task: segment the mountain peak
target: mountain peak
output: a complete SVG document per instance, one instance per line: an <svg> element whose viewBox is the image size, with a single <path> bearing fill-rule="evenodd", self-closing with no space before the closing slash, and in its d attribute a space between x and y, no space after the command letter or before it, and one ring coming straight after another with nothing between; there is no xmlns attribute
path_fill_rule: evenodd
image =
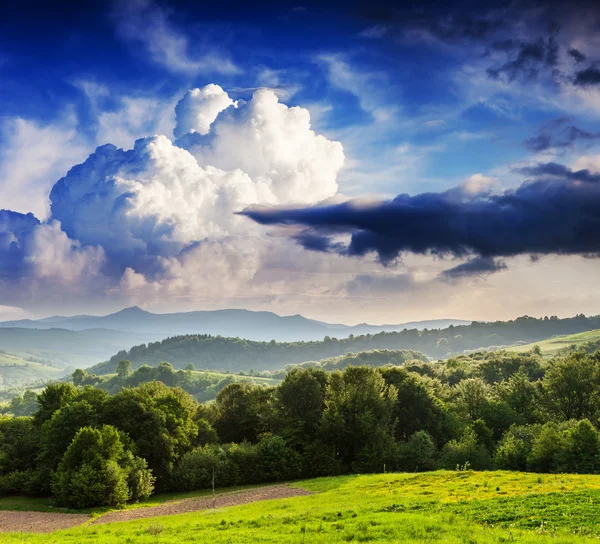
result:
<svg viewBox="0 0 600 544"><path fill-rule="evenodd" d="M138 305L126 308L125 308L113 315L137 315L146 314L150 313L137 306Z"/></svg>

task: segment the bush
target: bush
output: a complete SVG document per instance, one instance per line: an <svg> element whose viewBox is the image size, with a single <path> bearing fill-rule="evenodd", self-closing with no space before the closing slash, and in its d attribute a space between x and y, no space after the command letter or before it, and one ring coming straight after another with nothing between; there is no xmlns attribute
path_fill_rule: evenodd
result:
<svg viewBox="0 0 600 544"><path fill-rule="evenodd" d="M494 465L497 469L526 471L528 467L528 457L530 456L534 440L541 429L541 425L526 425L522 426L512 426L504 435L498 444L494 457Z"/></svg>
<svg viewBox="0 0 600 544"><path fill-rule="evenodd" d="M329 446L319 442L314 442L306 447L302 460L303 466L303 475L307 477L333 476L341 474L343 471L341 462L333 446Z"/></svg>
<svg viewBox="0 0 600 544"><path fill-rule="evenodd" d="M553 422L549 422L542 426L539 433L534 439L531 450L527 460L527 469L537 472L555 472L561 463L561 458L564 454L566 449L566 437L564 431L565 424L559 425Z"/></svg>
<svg viewBox="0 0 600 544"><path fill-rule="evenodd" d="M261 439L256 448L257 452L257 473L258 480L262 482L279 481L287 479L291 479L299 477L301 472L301 458L296 452L288 447L282 437L270 435L266 435Z"/></svg>
<svg viewBox="0 0 600 544"><path fill-rule="evenodd" d="M63 457L53 478L52 489L59 503L73 508L85 508L97 506L121 507L132 498L133 494L128 485L130 475L135 486L135 498L142 498L152 491L153 478L145 465L145 461L134 459L129 452L125 452L119 433L114 427L106 425L100 429L85 427L79 430Z"/></svg>
<svg viewBox="0 0 600 544"><path fill-rule="evenodd" d="M464 466L468 463L470 467L476 470L485 470L490 468L491 464L491 458L489 452L485 446L479 442L475 431L469 426L465 431L459 440L452 440L445 445L442 451L441 460L441 466L448 469L453 469Z"/></svg>
<svg viewBox="0 0 600 544"><path fill-rule="evenodd" d="M128 464L129 472L127 482L130 493L130 500L133 502L137 502L145 500L150 497L154 489L154 485L155 479L148 467L146 460L141 458L133 456Z"/></svg>
<svg viewBox="0 0 600 544"><path fill-rule="evenodd" d="M175 481L178 489L188 491L212 487L213 469L215 476L215 484L219 486L225 486L237 483L232 476L231 464L224 450L220 446L210 445L195 448L183 456L175 472Z"/></svg>
<svg viewBox="0 0 600 544"><path fill-rule="evenodd" d="M435 470L437 466L436 458L437 454L435 444L430 434L426 431L418 431L412 434L406 442L399 444L398 448L397 465L398 469L411 472Z"/></svg>

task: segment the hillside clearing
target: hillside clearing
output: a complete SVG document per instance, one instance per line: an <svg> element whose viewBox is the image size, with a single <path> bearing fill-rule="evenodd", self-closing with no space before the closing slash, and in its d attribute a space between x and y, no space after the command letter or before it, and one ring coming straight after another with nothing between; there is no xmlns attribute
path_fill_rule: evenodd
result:
<svg viewBox="0 0 600 544"><path fill-rule="evenodd" d="M507 351L518 352L527 352L534 348L536 345L540 347L542 354L545 358L549 358L555 355L560 351L573 345L579 347L589 342L600 342L600 329L569 335L557 336L544 340L524 345L508 347Z"/></svg>

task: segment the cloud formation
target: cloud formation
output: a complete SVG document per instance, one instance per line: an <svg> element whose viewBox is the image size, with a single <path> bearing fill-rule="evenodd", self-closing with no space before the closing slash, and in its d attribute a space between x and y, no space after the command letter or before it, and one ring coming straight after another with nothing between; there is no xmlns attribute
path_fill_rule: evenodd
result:
<svg viewBox="0 0 600 544"><path fill-rule="evenodd" d="M84 162L71 168L53 187L50 194L50 219L41 223L33 214L25 215L10 211L0 211L0 292L3 304L12 302L5 282L26 284L32 297L45 285L61 282L69 288L69 296L100 290L113 297L175 299L208 294L221 297L249 291L250 283L265 265L265 259L276 259L285 241L268 240L260 227L235 213L249 206L267 203L274 205L311 204L336 195L338 172L345 158L341 145L313 132L307 110L282 104L272 90L257 90L250 101L235 103L220 86L212 85L189 91L176 106L176 142L161 134L139 139L129 151L110 144L99 146Z"/></svg>
<svg viewBox="0 0 600 544"><path fill-rule="evenodd" d="M525 147L534 152L541 152L550 149L562 149L572 147L578 142L591 143L600 139L600 132L591 132L572 125L568 125L566 119L560 118L540 128L537 135L525 141Z"/></svg>
<svg viewBox="0 0 600 544"><path fill-rule="evenodd" d="M213 40L200 40L195 44L169 20L169 13L164 9L150 0L129 0L117 2L114 15L119 33L125 40L142 45L154 62L175 73L194 75L208 72L213 73L234 74L240 71L227 54L213 44Z"/></svg>
<svg viewBox="0 0 600 544"><path fill-rule="evenodd" d="M442 272L442 276L447 279L452 280L476 276L483 276L507 269L507 265L503 261L488 257L476 257L461 264Z"/></svg>
<svg viewBox="0 0 600 544"><path fill-rule="evenodd" d="M460 257L473 255L489 260L476 262L471 265L491 264L490 259L528 254L538 255L551 254L600 256L600 175L586 170L573 171L561 165L549 163L521 170L532 178L515 189L495 194L470 194L461 187L440 193L426 193L413 196L402 194L392 200L370 203L351 201L336 205L295 208L249 209L243 213L260 224L298 227L311 234L311 246L315 246L319 236L321 246L349 256L363 256L375 252L382 263L389 264L405 252ZM350 235L350 242L341 246L331 242L341 235Z"/></svg>

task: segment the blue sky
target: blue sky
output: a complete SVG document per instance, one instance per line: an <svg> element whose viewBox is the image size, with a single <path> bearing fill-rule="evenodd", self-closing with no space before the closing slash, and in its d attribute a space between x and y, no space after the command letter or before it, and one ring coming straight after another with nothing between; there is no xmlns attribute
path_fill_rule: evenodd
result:
<svg viewBox="0 0 600 544"><path fill-rule="evenodd" d="M18 253L14 266L0 278L0 306L6 315L55 314L58 299L67 301L65 311L109 311L132 302L155 310L240 306L289 313L301 312L320 319L377 322L439 317L495 318L522 314L596 313L600 307L600 292L591 283L585 296L572 297L570 273L586 278L598 271L593 246L577 252L564 247L553 248L535 266L548 283L531 294L531 254L527 247L511 255L482 255L469 246L465 252L401 252L395 264L381 263L375 247L358 260L339 252L313 251L297 243L301 236L284 222L253 225L251 235L266 241L238 249L243 231L212 221L187 234L201 209L188 216L173 215L175 203L166 200L159 211L156 191L142 194L130 182L108 207L87 209L88 224L77 210L83 208L74 188L85 176L86 204L106 196L105 184L123 176L124 164L143 159L154 144L140 145L137 153L102 152L120 167L100 167L99 154L90 157L93 174L70 174L63 186L72 192L55 190L51 209L49 195L57 181L104 143L131 150L136 139L163 134L172 142L175 123L183 122L174 109L188 90L218 84L233 105L219 114L209 132L175 142L175 153L183 149L192 154L201 168L218 168L229 173L240 169L253 183L253 198L239 200L251 207L331 204L350 198L389 199L401 194L443 193L458 186L509 192L531 177L523 169L537 165L562 164L569 172L588 171L591 176L600 166L600 11L593 2L223 2L220 6L197 2L21 2L4 7L0 23L0 207L21 214L32 212L42 223L19 235L6 214L5 226L0 225L0 255L8 262ZM260 166L244 154L244 134L262 120L261 102L252 95L259 89L269 89L285 105L309 111L316 140L301 127L301 119L282 111L282 119L270 119L278 128L280 151L249 146L256 155L267 154ZM191 257L217 243L212 259L249 261L246 252L263 255L242 277L219 269L206 272L206 281L224 274L231 285L224 285L221 294L194 289L185 270L210 270L200 263L207 255ZM93 223L94 214L113 213L116 203L135 193L135 210L152 208L152 216L138 217L133 228L125 211L114 223ZM144 171L153 190L158 165L128 166L128 176ZM44 255L62 256L68 270L44 270ZM357 228L335 228L336 248ZM286 151L299 144L310 149L305 156L289 158ZM470 262L469 259L489 259L466 267L468 278L449 272ZM135 242L128 245L117 241L122 228ZM505 291L526 299L510 306ZM357 290L357 278L369 277L364 292ZM336 147L317 138L343 145L343 165ZM50 286L61 284L55 296L46 296ZM480 302L482 296L494 301L487 307ZM17 281L23 291L19 297L13 288ZM276 185L294 179L286 190ZM172 154L161 142L161 153Z"/></svg>

